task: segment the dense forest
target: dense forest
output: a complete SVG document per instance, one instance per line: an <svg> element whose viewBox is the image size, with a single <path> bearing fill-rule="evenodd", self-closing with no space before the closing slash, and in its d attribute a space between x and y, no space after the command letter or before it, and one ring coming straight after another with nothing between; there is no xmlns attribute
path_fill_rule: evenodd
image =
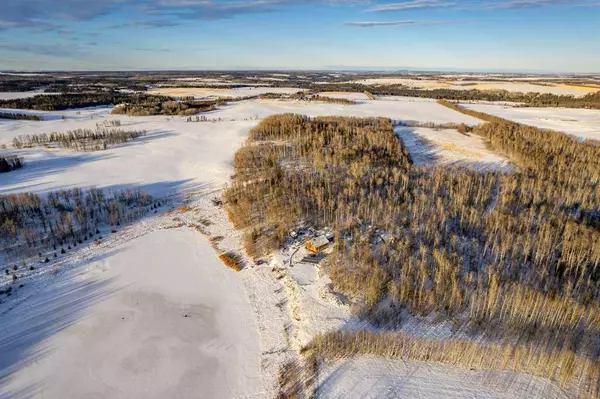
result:
<svg viewBox="0 0 600 399"><path fill-rule="evenodd" d="M76 93L48 95L39 95L32 97L9 100L0 100L0 108L23 109L28 109L48 111L55 111L73 108L78 108L113 105L129 102L137 102L144 101L153 96L143 95L136 95L107 92L105 93ZM163 101L173 100L169 98Z"/></svg>
<svg viewBox="0 0 600 399"><path fill-rule="evenodd" d="M5 92L22 92L34 90L43 90L46 92L63 93L72 92L97 91L109 89L124 89L138 91L144 91L149 84L155 84L161 81L164 77L157 76L144 73L115 72L103 73L71 72L67 73L18 74L0 74L0 91Z"/></svg>
<svg viewBox="0 0 600 399"><path fill-rule="evenodd" d="M23 158L15 156L0 156L0 173L6 173L18 169L22 168L25 164Z"/></svg>
<svg viewBox="0 0 600 399"><path fill-rule="evenodd" d="M44 89L49 85L55 83L66 83L66 80L53 77L40 75L28 76L6 75L0 75L0 92L23 92Z"/></svg>
<svg viewBox="0 0 600 399"><path fill-rule="evenodd" d="M0 119L24 120L38 121L42 121L44 119L40 116L20 113L12 113L0 112Z"/></svg>
<svg viewBox="0 0 600 399"><path fill-rule="evenodd" d="M557 132L545 131L496 118L475 128L471 134L481 135L495 151L506 155L519 167L516 173L478 172L463 168L420 168L413 165L409 153L387 119L311 118L295 115L269 117L251 131L248 142L235 156L236 177L224 196L229 214L236 227L244 230L246 250L253 256L265 255L283 245L288 232L303 223L319 228L332 227L339 238L326 267L336 288L354 300L358 314L380 328L395 329L405 309L415 316L434 313L492 335L508 344L531 345L556 355L549 367L559 368L564 354L576 354L593 362L583 373L599 373L600 290L600 147ZM395 240L380 241L382 234L391 235Z"/></svg>
<svg viewBox="0 0 600 399"><path fill-rule="evenodd" d="M214 110L216 106L225 103L225 100L196 101L192 98L185 98L179 101L171 97L142 94L126 94L114 92L87 93L67 93L52 95L39 95L34 97L0 101L0 107L18 109L29 109L51 111L97 106L103 106L116 105L112 112L116 114L124 114L134 116L165 115L179 115L184 116Z"/></svg>

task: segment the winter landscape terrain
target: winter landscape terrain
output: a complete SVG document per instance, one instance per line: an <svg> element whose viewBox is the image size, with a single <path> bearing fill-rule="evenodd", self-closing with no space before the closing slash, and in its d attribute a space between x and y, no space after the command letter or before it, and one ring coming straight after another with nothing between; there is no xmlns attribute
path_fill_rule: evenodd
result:
<svg viewBox="0 0 600 399"><path fill-rule="evenodd" d="M600 233L600 108L598 79L456 74L429 76L308 73L188 73L140 74L140 81L111 76L59 73L60 88L44 83L50 95L41 97L35 76L3 75L0 96L0 159L7 159L7 171L0 176L0 398L263 398L280 397L366 398L515 398L599 397L598 360ZM563 158L541 141L544 137L565 148L568 165L545 162ZM305 243L320 236L328 238L316 257ZM575 187L581 188L569 202L555 199ZM565 213L553 218L544 212L554 207ZM398 351L386 352L390 342L401 342Z"/></svg>

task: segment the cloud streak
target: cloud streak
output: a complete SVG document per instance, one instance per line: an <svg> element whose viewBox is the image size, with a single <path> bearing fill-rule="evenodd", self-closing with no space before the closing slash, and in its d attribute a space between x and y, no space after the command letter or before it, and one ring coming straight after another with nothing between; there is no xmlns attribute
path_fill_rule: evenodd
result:
<svg viewBox="0 0 600 399"><path fill-rule="evenodd" d="M182 20L212 20L227 19L246 14L268 13L278 11L286 7L310 4L338 6L356 4L368 4L372 0L226 0L84 0L3 0L0 16L0 31L9 29L22 28L40 32L52 30L60 30L70 23L88 21L104 16L127 10L130 17L136 18L141 21L150 16L161 16L163 21L139 22L137 27L148 29L175 26L179 25ZM125 23L122 27L129 25Z"/></svg>
<svg viewBox="0 0 600 399"><path fill-rule="evenodd" d="M454 7L458 5L458 3L454 2L435 0L414 0L410 1L379 5L367 9L368 12L394 12L403 11L418 10L438 8L443 8Z"/></svg>
<svg viewBox="0 0 600 399"><path fill-rule="evenodd" d="M561 5L565 5L578 6L587 4L594 4L587 2L579 2L572 0L511 0L504 3L500 3L494 4L488 7L489 9L500 10L518 9L535 8L540 8L550 6Z"/></svg>
<svg viewBox="0 0 600 399"><path fill-rule="evenodd" d="M45 45L40 45L24 43L20 43L18 44L1 44L0 49L14 52L27 53L38 55L61 57L63 57L82 55L86 53L79 48L71 46L64 46L59 44Z"/></svg>
<svg viewBox="0 0 600 399"><path fill-rule="evenodd" d="M180 23L175 21L163 20L153 20L149 21L137 21L129 23L113 25L107 28L112 30L117 29L126 28L147 29L152 29L159 28L172 27L180 25Z"/></svg>
<svg viewBox="0 0 600 399"><path fill-rule="evenodd" d="M600 5L600 1L596 0L502 0L494 1L486 0L482 1L476 0L463 0L459 1L443 0L407 0L400 2L377 5L371 7L366 10L368 12L395 12L412 11L434 9L454 9L464 11L480 11L509 10L535 8L541 8L553 6L568 6L575 7L596 6Z"/></svg>
<svg viewBox="0 0 600 399"><path fill-rule="evenodd" d="M363 22L348 22L343 25L349 26L366 28L371 27L387 27L391 26L402 27L421 26L419 27L428 26L436 26L449 25L463 23L466 21L367 21Z"/></svg>

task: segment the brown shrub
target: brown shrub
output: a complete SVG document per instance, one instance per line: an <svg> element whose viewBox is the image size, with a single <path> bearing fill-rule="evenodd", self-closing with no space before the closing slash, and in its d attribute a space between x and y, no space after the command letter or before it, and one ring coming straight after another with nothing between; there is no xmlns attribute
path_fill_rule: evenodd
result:
<svg viewBox="0 0 600 399"><path fill-rule="evenodd" d="M241 258L238 254L232 252L228 252L219 256L219 259L228 267L234 270L240 272L243 268L243 266Z"/></svg>

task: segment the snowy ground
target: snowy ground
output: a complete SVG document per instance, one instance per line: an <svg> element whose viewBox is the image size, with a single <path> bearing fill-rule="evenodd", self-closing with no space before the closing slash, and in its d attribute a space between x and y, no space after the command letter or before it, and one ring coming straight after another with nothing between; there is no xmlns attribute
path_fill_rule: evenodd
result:
<svg viewBox="0 0 600 399"><path fill-rule="evenodd" d="M43 90L34 90L36 91L14 92L0 92L0 100L11 100L21 98L26 98L35 96L41 94L59 94L57 93L44 93Z"/></svg>
<svg viewBox="0 0 600 399"><path fill-rule="evenodd" d="M267 93L284 94L293 94L303 90L302 89L294 88L282 88L260 87L244 87L229 89L201 88L159 88L150 90L149 94L184 97L192 96L196 98L211 97L239 97L256 96Z"/></svg>
<svg viewBox="0 0 600 399"><path fill-rule="evenodd" d="M362 101L369 100L369 98L366 94L357 92L320 92L319 95L322 96L333 98L339 98L357 101Z"/></svg>
<svg viewBox="0 0 600 399"><path fill-rule="evenodd" d="M485 399L498 398L565 399L570 397L558 387L544 380L526 375L509 372L495 372L464 370L458 368L440 365L369 357L362 357L339 362L326 368L319 378L319 397L331 399L352 399L411 398L430 399L445 398L468 399L474 398Z"/></svg>
<svg viewBox="0 0 600 399"><path fill-rule="evenodd" d="M478 170L511 170L510 161L488 149L481 137L470 134L462 134L454 129L440 129L424 128L398 127L394 130L400 136L407 147L415 164L419 166L436 165L456 165L471 166Z"/></svg>
<svg viewBox="0 0 600 399"><path fill-rule="evenodd" d="M232 159L250 129L266 116L288 112L310 115L380 116L407 121L477 124L481 121L458 113L429 100L399 98L392 100L361 101L356 106L299 101L259 100L237 102L205 115L210 121L187 123L185 117L132 117L110 115L106 108L58 112L35 112L44 116L46 121L0 121L0 143L9 146L0 153L16 153L25 157L26 167L0 176L0 194L28 191L41 193L66 187L136 187L159 197L169 197L175 209L142 220L106 238L101 244L84 246L38 269L11 298L3 297L0 306L0 398L33 397L181 397L240 398L271 397L279 365L318 332L355 324L345 300L330 289L328 278L316 266L300 263L305 253L300 242L276 253L266 266L258 266L244 255L245 270L236 274L224 268L215 255L232 250L243 255L242 235L233 229L223 208L213 202L233 172ZM125 129L147 129L148 136L105 151L86 153L38 148L17 151L9 147L14 136L95 127L96 123L119 119ZM472 376L448 367L457 377L450 381L437 374L424 374L427 384L435 387L438 397L458 387L470 387ZM469 137L426 128L419 132L429 141L468 147L465 151L484 151ZM395 381L413 376L413 369L391 369L384 363L374 363L366 369L372 374L396 370ZM347 382L343 378L322 391L325 398L343 394ZM488 389L483 382L471 396L486 397ZM207 238L215 239L215 251L209 246Z"/></svg>
<svg viewBox="0 0 600 399"><path fill-rule="evenodd" d="M68 116L66 121L59 118L41 122L19 121L0 121L0 144L10 144L13 137L28 134L70 130L82 128L95 128L96 124L108 120L121 120L123 129L147 129L148 134L127 144L99 152L82 153L59 149L53 150L37 148L18 151L10 150L0 152L17 153L25 158L27 166L20 170L0 175L0 194L22 191L41 192L58 189L84 186L113 187L135 186L155 196L161 196L200 187L218 187L227 182L230 171L229 163L237 147L241 145L249 130L257 121L222 122L218 126L218 134L214 134L217 125L210 123L187 123L184 118L111 116L108 109L80 111L80 116L72 111L59 114ZM45 118L57 114L43 112Z"/></svg>
<svg viewBox="0 0 600 399"><path fill-rule="evenodd" d="M556 130L584 139L593 139L600 140L600 110L577 109L561 108L524 108L501 105L469 103L462 104L467 108L497 116L520 123L538 127L539 128Z"/></svg>
<svg viewBox="0 0 600 399"><path fill-rule="evenodd" d="M368 85L378 85L401 84L413 88L433 89L442 88L457 90L504 90L512 92L519 92L526 93L530 92L547 93L558 95L566 95L583 96L589 93L594 93L600 91L600 87L575 86L556 83L540 85L524 81L520 82L508 82L486 81L473 80L455 81L442 79L438 80L431 79L427 80L404 78L372 78L350 82Z"/></svg>
<svg viewBox="0 0 600 399"><path fill-rule="evenodd" d="M95 257L79 267L57 276L21 306L3 316L0 331L0 397L97 398L193 398L262 398L263 392L260 365L260 351L256 321L240 280L235 273L223 267L210 245L196 232L189 228L154 232Z"/></svg>
<svg viewBox="0 0 600 399"><path fill-rule="evenodd" d="M345 105L298 101L272 100L252 100L235 103L204 115L213 122L188 123L184 117L130 117L119 115L110 115L108 108L96 108L78 111L50 112L32 112L45 118L43 122L0 120L0 143L8 146L9 150L0 150L0 154L15 153L25 158L27 166L20 170L0 175L0 194L28 191L38 192L82 186L119 187L134 185L156 196L168 195L177 190L182 191L203 187L207 189L219 188L227 182L231 170L230 161L252 127L266 116L283 113L298 113L310 116L330 115L351 116L381 116L401 120L431 121L437 123L453 122L475 124L481 121L439 105L433 101L405 99L396 101L367 101L354 105ZM147 136L118 147L99 152L86 153L38 148L17 151L10 149L12 138L28 134L58 132L82 128L94 129L97 124L108 120L120 120L124 129L144 129L148 131Z"/></svg>

